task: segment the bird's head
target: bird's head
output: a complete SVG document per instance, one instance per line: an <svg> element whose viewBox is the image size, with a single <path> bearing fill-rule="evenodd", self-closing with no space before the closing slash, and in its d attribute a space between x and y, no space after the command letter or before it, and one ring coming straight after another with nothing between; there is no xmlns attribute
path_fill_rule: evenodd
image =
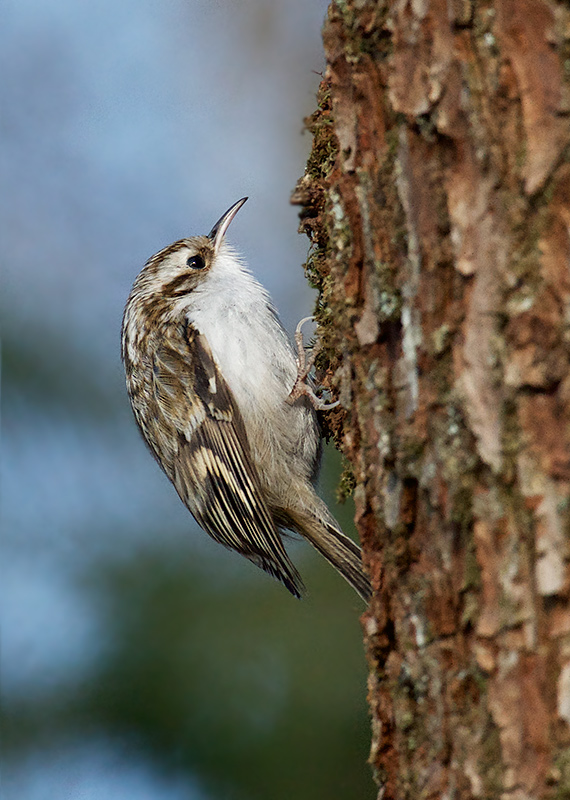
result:
<svg viewBox="0 0 570 800"><path fill-rule="evenodd" d="M137 278L133 287L133 293L146 296L153 294L173 300L187 295L203 283L227 248L224 244L226 231L239 210L248 198L244 197L232 205L215 224L209 234L182 239L162 249L150 258Z"/></svg>

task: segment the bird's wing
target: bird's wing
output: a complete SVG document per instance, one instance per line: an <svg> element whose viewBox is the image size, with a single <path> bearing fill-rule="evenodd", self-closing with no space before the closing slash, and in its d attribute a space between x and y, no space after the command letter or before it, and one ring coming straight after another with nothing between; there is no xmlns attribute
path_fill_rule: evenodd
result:
<svg viewBox="0 0 570 800"><path fill-rule="evenodd" d="M153 385L156 408L177 440L172 451L168 472L181 498L202 528L223 545L238 552L284 583L294 595L300 596L303 586L301 578L285 552L281 539L263 498L256 469L253 463L243 419L235 400L213 357L205 337L187 323L181 335L164 341L155 354L153 373Z"/></svg>

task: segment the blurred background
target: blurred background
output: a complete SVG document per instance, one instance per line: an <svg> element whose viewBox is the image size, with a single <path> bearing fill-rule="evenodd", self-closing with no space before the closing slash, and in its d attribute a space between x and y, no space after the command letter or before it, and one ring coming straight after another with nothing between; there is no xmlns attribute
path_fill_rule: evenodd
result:
<svg viewBox="0 0 570 800"><path fill-rule="evenodd" d="M232 225L229 237L273 296L288 330L312 310L314 300L301 270L309 242L297 234L297 211L288 200L311 146L301 120L313 110L322 62L320 30L326 9L325 0L127 0L90 3L73 0L3 0L0 32L2 157L0 162L2 281L2 677L4 741L2 797L6 800L129 798L133 800L373 798L374 790L366 763L369 736L358 597L303 543L292 543L293 556L310 590L301 603L248 562L216 545L198 529L142 443L128 407L119 355L120 316L132 281L148 256L177 238L206 232L229 205L245 194L251 198ZM340 470L338 454L327 451L321 489L348 533L353 509L334 507L334 489Z"/></svg>

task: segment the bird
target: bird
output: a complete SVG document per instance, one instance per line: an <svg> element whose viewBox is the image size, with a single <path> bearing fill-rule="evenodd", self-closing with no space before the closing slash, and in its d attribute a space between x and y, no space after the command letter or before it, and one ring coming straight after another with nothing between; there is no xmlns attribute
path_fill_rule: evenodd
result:
<svg viewBox="0 0 570 800"><path fill-rule="evenodd" d="M321 453L321 436L315 407L319 404L309 384L299 391L300 375L305 380L308 366L294 348L269 295L225 237L229 225L248 198L243 197L231 206L207 234L180 239L150 257L132 284L123 315L121 345L128 394L137 425L150 450L200 527L219 543L240 554L284 584L294 597L301 597L305 589L302 578L286 552L283 540L289 531L302 535L346 579L366 603L371 597L371 584L363 567L360 547L344 533L315 489Z"/></svg>

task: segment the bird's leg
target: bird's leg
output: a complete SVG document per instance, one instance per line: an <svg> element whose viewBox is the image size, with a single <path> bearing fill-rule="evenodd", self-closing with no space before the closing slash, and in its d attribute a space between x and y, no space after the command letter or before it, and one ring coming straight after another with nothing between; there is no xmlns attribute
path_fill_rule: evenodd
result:
<svg viewBox="0 0 570 800"><path fill-rule="evenodd" d="M295 341L297 349L297 376L294 384L287 401L291 404L295 402L301 396L307 396L309 400L316 410L329 410L334 408L339 405L339 400L332 403L326 403L317 396L310 385L307 380L321 346L319 339L308 356L304 346L302 328L305 323L314 319L311 315L302 319L298 324L295 333Z"/></svg>

